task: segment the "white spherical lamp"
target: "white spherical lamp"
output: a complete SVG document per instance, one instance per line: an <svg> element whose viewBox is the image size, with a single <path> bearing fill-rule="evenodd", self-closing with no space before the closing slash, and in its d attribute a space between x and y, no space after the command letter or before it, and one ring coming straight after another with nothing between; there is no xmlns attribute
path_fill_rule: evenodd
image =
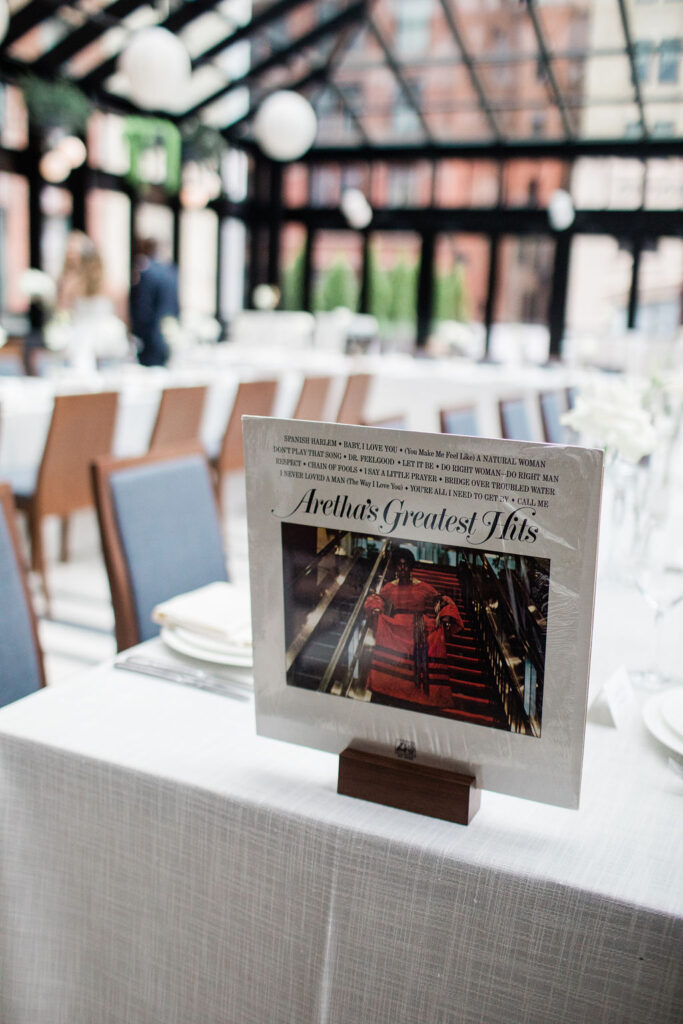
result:
<svg viewBox="0 0 683 1024"><path fill-rule="evenodd" d="M52 184L59 184L65 181L68 177L72 169L68 160L58 149L48 151L42 156L39 165L39 170L41 175L44 180Z"/></svg>
<svg viewBox="0 0 683 1024"><path fill-rule="evenodd" d="M61 153L72 169L78 168L85 162L87 155L87 150L83 141L79 138L73 135L64 137L58 142L56 147L57 151Z"/></svg>
<svg viewBox="0 0 683 1024"><path fill-rule="evenodd" d="M191 73L191 64L189 55L182 43L175 35L166 29L158 26L144 29L134 34L119 57L119 67L127 79L131 98L140 106L146 109L167 110L177 106L177 98L181 90L189 85Z"/></svg>
<svg viewBox="0 0 683 1024"><path fill-rule="evenodd" d="M572 197L566 190L558 189L552 193L549 200L547 213L549 222L552 229L556 231L563 231L568 229L573 223L575 216L575 212Z"/></svg>
<svg viewBox="0 0 683 1024"><path fill-rule="evenodd" d="M253 130L256 139L264 154L274 160L284 162L298 159L310 148L314 141L317 129L317 121L315 113L309 102L302 96L294 92L282 90L275 92L265 99L258 111L254 120Z"/></svg>
<svg viewBox="0 0 683 1024"><path fill-rule="evenodd" d="M0 44L5 37L9 25L10 17L10 12L7 0L0 0Z"/></svg>
<svg viewBox="0 0 683 1024"><path fill-rule="evenodd" d="M365 196L359 189L351 188L346 190L342 193L340 205L341 210L349 226L355 229L361 230L367 227L370 223L372 219L373 213L372 209Z"/></svg>

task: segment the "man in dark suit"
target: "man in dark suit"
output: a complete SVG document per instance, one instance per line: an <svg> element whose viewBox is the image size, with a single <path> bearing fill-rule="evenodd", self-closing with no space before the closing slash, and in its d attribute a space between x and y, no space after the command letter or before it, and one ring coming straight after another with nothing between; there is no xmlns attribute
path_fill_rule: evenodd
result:
<svg viewBox="0 0 683 1024"><path fill-rule="evenodd" d="M157 257L157 244L152 238L138 240L136 244L136 256L133 283L130 296L130 313L131 331L139 341L138 361L145 366L164 366L169 356L169 348L163 334L162 323L165 317L177 317L179 312L177 270L173 265L160 262Z"/></svg>

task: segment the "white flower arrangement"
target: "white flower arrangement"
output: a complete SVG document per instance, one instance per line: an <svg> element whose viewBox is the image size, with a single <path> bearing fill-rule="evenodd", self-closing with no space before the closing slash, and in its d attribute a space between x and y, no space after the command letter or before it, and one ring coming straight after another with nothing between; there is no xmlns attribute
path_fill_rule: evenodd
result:
<svg viewBox="0 0 683 1024"><path fill-rule="evenodd" d="M52 278L45 272L34 268L29 268L22 273L19 282L19 287L23 295L31 301L40 303L44 308L53 308L56 302L57 292L56 285Z"/></svg>
<svg viewBox="0 0 683 1024"><path fill-rule="evenodd" d="M653 452L657 447L659 436L649 412L643 406L643 390L622 379L599 382L590 389L579 394L574 409L562 416L562 423L583 435L586 439L634 464Z"/></svg>

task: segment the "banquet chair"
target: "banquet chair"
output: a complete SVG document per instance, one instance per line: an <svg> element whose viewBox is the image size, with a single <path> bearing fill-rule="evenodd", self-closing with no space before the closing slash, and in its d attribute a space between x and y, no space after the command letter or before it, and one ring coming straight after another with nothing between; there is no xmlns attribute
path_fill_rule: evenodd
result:
<svg viewBox="0 0 683 1024"><path fill-rule="evenodd" d="M566 394L562 391L552 391L550 392L540 392L539 397L539 404L544 435L544 439L547 443L564 444L569 442L569 432L561 422L561 416L567 411Z"/></svg>
<svg viewBox="0 0 683 1024"><path fill-rule="evenodd" d="M400 413L386 416L371 420L363 420L361 425L371 427L377 427L385 429L402 430L407 429L407 424L406 417Z"/></svg>
<svg viewBox="0 0 683 1024"><path fill-rule="evenodd" d="M8 350L0 350L0 377L19 377L25 375L25 369L23 359L21 353L13 349Z"/></svg>
<svg viewBox="0 0 683 1024"><path fill-rule="evenodd" d="M233 405L217 456L210 461L215 474L216 491L220 509L223 502L225 483L228 473L244 469L244 460L241 417L245 415L270 416L273 412L277 388L277 380L258 380L242 382L238 386Z"/></svg>
<svg viewBox="0 0 683 1024"><path fill-rule="evenodd" d="M100 392L90 394L56 395L46 442L37 475L29 469L13 472L9 478L17 508L26 513L30 538L32 568L40 574L47 607L50 615L50 598L46 575L46 566L42 532L43 519L50 514L61 518L61 560L68 559L68 518L74 512L94 507L89 468L94 459L111 451L119 396L114 392Z"/></svg>
<svg viewBox="0 0 683 1024"><path fill-rule="evenodd" d="M372 375L359 373L349 375L344 390L336 418L337 423L353 425L362 425L364 421L364 409L372 380Z"/></svg>
<svg viewBox="0 0 683 1024"><path fill-rule="evenodd" d="M530 441L534 440L532 428L529 419L525 401L522 397L513 399L502 399L499 403L501 430L501 437L505 439L511 439L523 441Z"/></svg>
<svg viewBox="0 0 683 1024"><path fill-rule="evenodd" d="M476 411L475 407L468 406L450 409L442 409L440 412L440 428L442 433L469 436L479 436L479 430Z"/></svg>
<svg viewBox="0 0 683 1024"><path fill-rule="evenodd" d="M323 420L332 383L332 378L328 376L306 376L303 381L302 386L292 418L301 420L318 421Z"/></svg>
<svg viewBox="0 0 683 1024"><path fill-rule="evenodd" d="M163 389L149 447L150 451L187 442L199 441L203 411L207 390L207 386L195 386L191 387L176 387Z"/></svg>
<svg viewBox="0 0 683 1024"><path fill-rule="evenodd" d="M157 635L160 627L151 620L152 609L160 602L216 581L226 581L228 577L217 506L207 459L199 445L184 445L126 459L100 458L93 463L92 474L102 548L109 581L115 620L115 637L119 651Z"/></svg>
<svg viewBox="0 0 683 1024"><path fill-rule="evenodd" d="M5 482L0 484L0 707L37 690L45 684L44 668L38 637L36 621L27 581L27 571L21 551L11 487Z"/></svg>

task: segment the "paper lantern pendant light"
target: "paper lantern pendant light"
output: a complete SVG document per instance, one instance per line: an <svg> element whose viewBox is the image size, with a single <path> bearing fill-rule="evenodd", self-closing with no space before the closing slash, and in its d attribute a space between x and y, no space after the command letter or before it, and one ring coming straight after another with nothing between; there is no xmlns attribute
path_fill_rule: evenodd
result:
<svg viewBox="0 0 683 1024"><path fill-rule="evenodd" d="M314 141L317 129L317 121L315 113L309 102L302 96L294 92L282 90L273 93L264 100L255 116L253 128L255 137L264 154L274 160L285 162L298 159L308 150Z"/></svg>
<svg viewBox="0 0 683 1024"><path fill-rule="evenodd" d="M189 55L182 42L172 33L158 25L135 33L120 55L119 67L128 80L130 96L142 108L154 110L170 110L175 108L182 93L189 85L191 73L191 64Z"/></svg>

